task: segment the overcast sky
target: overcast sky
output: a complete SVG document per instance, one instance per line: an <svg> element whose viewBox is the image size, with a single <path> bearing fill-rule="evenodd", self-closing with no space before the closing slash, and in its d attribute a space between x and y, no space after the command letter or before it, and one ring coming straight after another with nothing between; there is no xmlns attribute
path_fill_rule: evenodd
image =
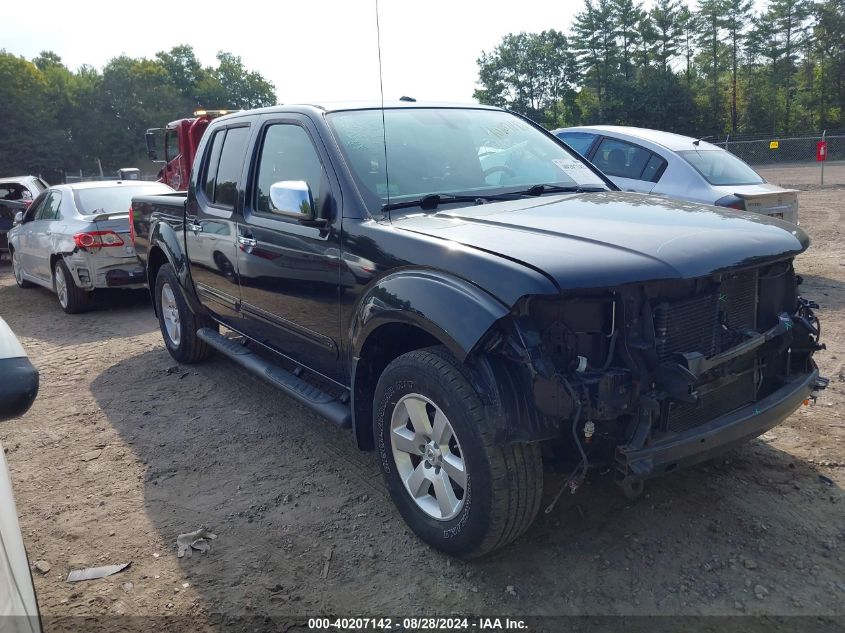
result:
<svg viewBox="0 0 845 633"><path fill-rule="evenodd" d="M214 64L217 50L226 50L242 57L247 68L255 70L274 83L280 103L379 98L375 0L317 0L258 2L251 0L188 2L182 0L110 1L41 0L37 3L5 0L1 46L5 51L31 59L44 49L53 50L72 70L83 64L101 67L110 59L123 53L133 57L152 57L157 52L182 43L191 44L203 64ZM568 32L575 13L582 9L582 0L546 1L534 0L379 0L385 97L389 99L408 94L419 99L471 102L477 76L477 59L482 50L491 50L508 32L536 32L552 28Z"/></svg>

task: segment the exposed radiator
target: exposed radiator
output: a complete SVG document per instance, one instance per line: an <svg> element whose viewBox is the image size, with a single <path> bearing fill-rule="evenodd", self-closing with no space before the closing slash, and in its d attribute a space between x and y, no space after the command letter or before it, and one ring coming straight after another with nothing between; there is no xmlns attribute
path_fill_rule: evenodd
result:
<svg viewBox="0 0 845 633"><path fill-rule="evenodd" d="M658 303L654 309L654 319L657 353L660 360L670 359L674 353L697 352L709 357L730 346L735 342L728 337L723 337L723 323L730 329L755 329L757 318L758 276L757 269L736 274L724 280L718 291L679 301Z"/></svg>

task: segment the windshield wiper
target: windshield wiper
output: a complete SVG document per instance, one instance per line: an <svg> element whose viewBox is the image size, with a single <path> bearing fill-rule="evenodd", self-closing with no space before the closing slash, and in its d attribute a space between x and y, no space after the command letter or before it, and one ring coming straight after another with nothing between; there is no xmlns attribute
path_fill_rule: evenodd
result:
<svg viewBox="0 0 845 633"><path fill-rule="evenodd" d="M542 184L538 184L518 193L531 196L539 196L548 193L583 193L609 191L604 187L587 187L578 185L570 186L565 186Z"/></svg>
<svg viewBox="0 0 845 633"><path fill-rule="evenodd" d="M429 211L438 207L441 203L464 202L470 202L476 205L484 204L487 200L500 200L511 199L521 196L521 193L510 193L490 195L458 195L442 193L438 194L430 194L411 200L383 205L382 210L387 211L397 209L418 207L425 211Z"/></svg>
<svg viewBox="0 0 845 633"><path fill-rule="evenodd" d="M468 202L478 205L483 204L488 201L511 200L529 196L535 197L547 193L580 193L608 191L603 187L562 186L543 184L537 184L525 190L495 194L463 195L457 195L444 193L436 194L430 194L410 200L382 205L382 210L387 211L398 209L419 207L424 211L435 210L441 203Z"/></svg>

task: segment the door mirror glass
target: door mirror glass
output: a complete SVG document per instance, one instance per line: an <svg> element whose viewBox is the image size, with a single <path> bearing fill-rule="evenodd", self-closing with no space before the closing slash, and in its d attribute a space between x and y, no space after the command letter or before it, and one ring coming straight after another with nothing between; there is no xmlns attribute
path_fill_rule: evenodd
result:
<svg viewBox="0 0 845 633"><path fill-rule="evenodd" d="M13 225L18 225L22 223L24 215L22 211L18 211L15 215L13 221Z"/></svg>
<svg viewBox="0 0 845 633"><path fill-rule="evenodd" d="M296 180L282 181L273 183L270 188L270 194L271 212L286 215L303 220L313 220L315 216L313 199L309 185L304 181Z"/></svg>

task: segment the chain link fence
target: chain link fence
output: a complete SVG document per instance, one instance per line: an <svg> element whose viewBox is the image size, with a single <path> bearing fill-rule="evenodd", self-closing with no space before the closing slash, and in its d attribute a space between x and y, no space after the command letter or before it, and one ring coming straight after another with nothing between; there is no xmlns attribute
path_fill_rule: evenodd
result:
<svg viewBox="0 0 845 633"><path fill-rule="evenodd" d="M708 142L723 147L749 164L768 181L786 187L802 187L826 185L845 185L845 131L825 132L821 133L784 136L729 136L717 138L705 138ZM827 160L823 162L817 160L818 143L822 140L826 142Z"/></svg>

